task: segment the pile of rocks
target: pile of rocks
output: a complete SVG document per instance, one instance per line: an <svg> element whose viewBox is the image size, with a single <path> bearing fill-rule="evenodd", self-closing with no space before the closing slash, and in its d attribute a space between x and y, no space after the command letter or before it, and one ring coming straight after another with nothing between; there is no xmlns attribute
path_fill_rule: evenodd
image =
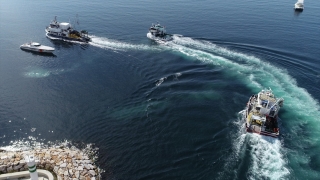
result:
<svg viewBox="0 0 320 180"><path fill-rule="evenodd" d="M86 180L100 180L100 170L94 163L94 159L90 159L88 154L82 151L77 149L59 148L49 148L45 149L36 149L28 151L10 151L0 150L0 173L6 173L24 171L28 170L28 166L23 157L27 154L31 155L33 154L36 160L37 165L37 169L45 169L55 173L58 180L71 180L75 179Z"/></svg>

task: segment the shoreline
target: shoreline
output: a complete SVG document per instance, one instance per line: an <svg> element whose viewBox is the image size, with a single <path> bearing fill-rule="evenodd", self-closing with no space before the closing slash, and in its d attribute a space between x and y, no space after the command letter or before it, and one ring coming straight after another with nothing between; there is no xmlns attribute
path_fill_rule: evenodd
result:
<svg viewBox="0 0 320 180"><path fill-rule="evenodd" d="M58 180L67 180L75 178L82 180L100 180L102 170L96 166L95 161L94 152L86 151L86 149L82 150L75 148L68 148L60 146L59 147L43 148L36 148L31 150L23 151L19 150L15 151L0 149L0 174L24 171L28 170L28 166L23 157L27 154L33 154L36 160L36 165L37 169L42 169L47 170L53 173Z"/></svg>

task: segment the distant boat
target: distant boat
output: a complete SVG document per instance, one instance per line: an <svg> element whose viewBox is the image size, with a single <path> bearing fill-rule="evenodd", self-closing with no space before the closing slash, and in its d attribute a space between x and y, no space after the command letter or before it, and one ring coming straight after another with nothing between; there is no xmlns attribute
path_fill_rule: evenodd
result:
<svg viewBox="0 0 320 180"><path fill-rule="evenodd" d="M150 39L157 41L159 43L165 43L169 41L173 40L172 35L166 33L166 30L164 26L162 26L158 23L156 24L151 24L153 25L149 28L149 32L147 33L147 37Z"/></svg>
<svg viewBox="0 0 320 180"><path fill-rule="evenodd" d="M51 47L42 45L40 43L34 42L29 42L31 43L26 43L20 46L20 48L24 50L36 52L41 53L52 53L55 49Z"/></svg>
<svg viewBox="0 0 320 180"><path fill-rule="evenodd" d="M294 8L296 11L303 11L304 7L304 0L299 0L295 3Z"/></svg>

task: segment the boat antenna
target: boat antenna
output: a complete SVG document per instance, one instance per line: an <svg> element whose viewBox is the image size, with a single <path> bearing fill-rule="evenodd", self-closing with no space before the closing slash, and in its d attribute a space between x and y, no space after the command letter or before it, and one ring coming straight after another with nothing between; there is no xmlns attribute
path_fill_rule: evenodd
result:
<svg viewBox="0 0 320 180"><path fill-rule="evenodd" d="M78 22L76 22L79 26L78 14L76 14L76 21Z"/></svg>
<svg viewBox="0 0 320 180"><path fill-rule="evenodd" d="M79 25L78 14L76 14L76 19L74 25L75 23L74 27L76 30L76 24Z"/></svg>

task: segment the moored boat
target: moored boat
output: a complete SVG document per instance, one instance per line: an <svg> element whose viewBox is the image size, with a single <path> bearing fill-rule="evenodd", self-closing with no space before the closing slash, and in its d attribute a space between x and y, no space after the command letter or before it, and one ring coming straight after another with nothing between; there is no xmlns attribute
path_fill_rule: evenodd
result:
<svg viewBox="0 0 320 180"><path fill-rule="evenodd" d="M279 136L278 115L280 109L283 105L284 99L275 97L271 89L267 90L263 90L258 93L251 96L247 104L245 114L245 124L247 132L260 134L261 135L274 137L275 138Z"/></svg>
<svg viewBox="0 0 320 180"><path fill-rule="evenodd" d="M59 23L56 18L56 15L55 18L45 30L46 32L46 36L51 39L54 40L61 40L73 42L82 42L86 43L90 41L91 41L91 39L88 35L88 32L84 30L80 31L80 32L74 29L70 23L64 22Z"/></svg>
<svg viewBox="0 0 320 180"><path fill-rule="evenodd" d="M296 11L303 11L304 7L304 0L299 0L295 3L294 8Z"/></svg>
<svg viewBox="0 0 320 180"><path fill-rule="evenodd" d="M163 43L173 40L172 35L166 33L166 30L164 26L162 26L158 23L156 24L151 24L153 25L149 28L149 32L147 33L147 37L150 39L154 40L160 43Z"/></svg>
<svg viewBox="0 0 320 180"><path fill-rule="evenodd" d="M41 45L40 43L34 42L29 42L31 43L26 43L20 46L21 49L35 52L44 53L52 53L55 49L52 47Z"/></svg>

